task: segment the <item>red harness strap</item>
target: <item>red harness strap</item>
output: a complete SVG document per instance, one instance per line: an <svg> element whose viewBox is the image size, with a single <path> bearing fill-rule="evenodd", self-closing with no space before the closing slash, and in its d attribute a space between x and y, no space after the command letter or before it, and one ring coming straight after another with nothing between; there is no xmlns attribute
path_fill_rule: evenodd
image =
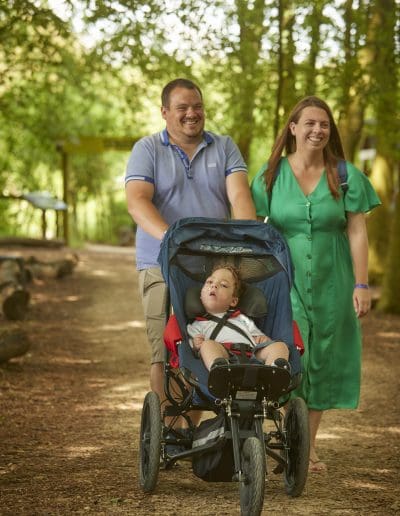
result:
<svg viewBox="0 0 400 516"><path fill-rule="evenodd" d="M251 346L247 344L243 343L244 344L234 343L222 343L222 344L230 353L241 356L245 355L247 357L251 357L253 354Z"/></svg>

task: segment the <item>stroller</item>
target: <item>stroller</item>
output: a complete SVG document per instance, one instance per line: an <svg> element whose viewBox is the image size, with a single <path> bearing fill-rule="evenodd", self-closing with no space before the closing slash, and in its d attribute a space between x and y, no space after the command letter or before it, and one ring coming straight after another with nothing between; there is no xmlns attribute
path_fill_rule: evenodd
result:
<svg viewBox="0 0 400 516"><path fill-rule="evenodd" d="M170 468L180 460L191 460L194 474L207 481L235 481L239 483L241 515L258 515L262 511L267 470L267 457L273 459L274 473L283 473L286 494L295 497L301 495L307 479L309 456L309 432L307 407L301 398L291 398L290 393L300 382L300 354L294 342L291 305L289 296L292 274L289 252L284 240L272 226L257 221L224 221L206 218L184 218L170 227L162 242L159 260L174 312L167 323L165 338L166 348L164 387L168 403L161 407L159 396L154 392L148 392L143 403L140 433L139 468L140 484L145 493L155 490L160 467ZM197 315L201 315L200 288L215 264L227 263L239 268L246 289L239 302L240 310L253 319L259 328L272 339L284 341L289 347L291 371L250 361L243 345L229 363L207 370L190 346L186 326ZM195 426L190 416L197 411L213 411L216 416ZM174 429L176 418L185 418L189 430ZM169 444L179 445L181 452L174 454L168 454ZM272 430L264 431L264 422L270 425ZM280 410L285 404L285 411Z"/></svg>

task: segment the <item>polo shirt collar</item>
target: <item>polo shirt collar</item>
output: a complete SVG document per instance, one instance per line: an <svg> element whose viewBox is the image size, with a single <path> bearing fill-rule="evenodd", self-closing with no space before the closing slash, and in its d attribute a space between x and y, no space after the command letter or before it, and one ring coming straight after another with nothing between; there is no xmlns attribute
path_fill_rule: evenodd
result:
<svg viewBox="0 0 400 516"><path fill-rule="evenodd" d="M168 133L166 127L160 134L161 141L164 146L166 146L170 145L170 143ZM203 131L203 141L208 145L212 143L213 143L214 139L212 135L207 131Z"/></svg>

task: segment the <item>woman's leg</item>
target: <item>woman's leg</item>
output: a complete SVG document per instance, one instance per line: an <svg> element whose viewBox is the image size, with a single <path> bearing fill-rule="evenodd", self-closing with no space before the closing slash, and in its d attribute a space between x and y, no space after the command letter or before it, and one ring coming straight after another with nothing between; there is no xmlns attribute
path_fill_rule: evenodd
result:
<svg viewBox="0 0 400 516"><path fill-rule="evenodd" d="M323 472L327 470L327 465L320 460L316 451L316 438L320 423L323 415L323 411L314 410L310 409L309 412L310 438L310 471L319 472Z"/></svg>

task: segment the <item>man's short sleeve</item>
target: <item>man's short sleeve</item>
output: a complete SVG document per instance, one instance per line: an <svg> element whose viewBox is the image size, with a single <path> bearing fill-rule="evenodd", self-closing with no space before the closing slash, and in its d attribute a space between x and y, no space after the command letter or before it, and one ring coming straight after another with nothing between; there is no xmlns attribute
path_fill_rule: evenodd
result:
<svg viewBox="0 0 400 516"><path fill-rule="evenodd" d="M227 176L232 173L240 171L244 171L247 172L247 167L238 147L228 135L226 142L226 154L227 162L226 160L227 165L225 173L226 177Z"/></svg>
<svg viewBox="0 0 400 516"><path fill-rule="evenodd" d="M132 180L141 180L154 184L154 174L155 152L154 143L151 138L145 137L138 141L133 148L127 164L125 179L125 184Z"/></svg>

